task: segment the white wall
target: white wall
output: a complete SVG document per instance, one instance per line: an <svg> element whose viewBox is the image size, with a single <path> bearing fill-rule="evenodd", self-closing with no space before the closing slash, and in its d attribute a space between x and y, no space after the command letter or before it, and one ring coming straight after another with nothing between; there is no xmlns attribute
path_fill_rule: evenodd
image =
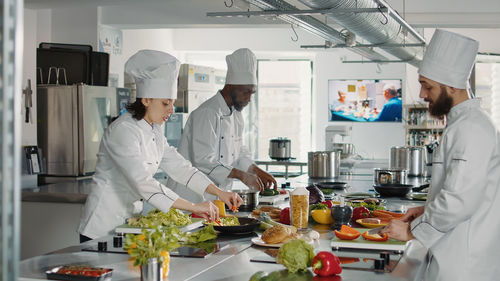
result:
<svg viewBox="0 0 500 281"><path fill-rule="evenodd" d="M57 43L82 44L92 45L93 50L98 50L98 8L94 7L85 7L51 9L51 41Z"/></svg>
<svg viewBox="0 0 500 281"><path fill-rule="evenodd" d="M33 92L32 99L33 108L31 110L31 115L32 119L30 124L25 122L25 100L23 95L23 102L21 111L22 121L22 145L24 146L37 144L36 125L36 63L37 33L38 18L36 10L24 9L24 35L23 58L23 71L22 86L24 90L27 85L27 80L31 79L31 87Z"/></svg>

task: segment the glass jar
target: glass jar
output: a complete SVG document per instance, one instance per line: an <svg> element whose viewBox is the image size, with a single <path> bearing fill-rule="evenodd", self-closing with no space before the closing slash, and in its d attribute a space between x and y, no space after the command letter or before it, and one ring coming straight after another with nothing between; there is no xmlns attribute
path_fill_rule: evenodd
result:
<svg viewBox="0 0 500 281"><path fill-rule="evenodd" d="M304 187L296 187L290 194L290 214L291 224L298 229L307 229L308 225L309 209L309 191Z"/></svg>

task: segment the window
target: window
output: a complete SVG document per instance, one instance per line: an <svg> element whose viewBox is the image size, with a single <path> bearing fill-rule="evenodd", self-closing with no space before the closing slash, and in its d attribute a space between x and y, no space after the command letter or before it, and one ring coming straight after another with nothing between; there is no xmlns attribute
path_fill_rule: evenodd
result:
<svg viewBox="0 0 500 281"><path fill-rule="evenodd" d="M481 105L484 110L489 113L493 121L498 128L500 128L500 63L484 63L478 62L475 66L474 75L475 89L475 93L476 97L481 98Z"/></svg>
<svg viewBox="0 0 500 281"><path fill-rule="evenodd" d="M246 141L255 159L264 160L269 158L269 141L274 138L285 137L291 140L291 157L301 161L307 161L307 155L311 146L311 104L312 82L312 62L308 60L259 60L257 69L258 81L257 93L245 112L246 118Z"/></svg>

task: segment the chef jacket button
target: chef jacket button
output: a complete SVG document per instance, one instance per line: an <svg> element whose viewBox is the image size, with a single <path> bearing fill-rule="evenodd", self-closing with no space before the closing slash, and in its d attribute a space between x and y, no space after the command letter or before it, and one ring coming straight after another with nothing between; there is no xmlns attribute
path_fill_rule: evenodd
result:
<svg viewBox="0 0 500 281"><path fill-rule="evenodd" d="M158 161L156 161L156 164L158 164Z"/></svg>
<svg viewBox="0 0 500 281"><path fill-rule="evenodd" d="M223 158L223 155L222 155L219 157Z"/></svg>
<svg viewBox="0 0 500 281"><path fill-rule="evenodd" d="M154 137L152 140L155 141Z"/></svg>
<svg viewBox="0 0 500 281"><path fill-rule="evenodd" d="M232 156L234 156L234 153L232 153Z"/></svg>
<svg viewBox="0 0 500 281"><path fill-rule="evenodd" d="M224 139L224 136L222 136L221 139Z"/></svg>

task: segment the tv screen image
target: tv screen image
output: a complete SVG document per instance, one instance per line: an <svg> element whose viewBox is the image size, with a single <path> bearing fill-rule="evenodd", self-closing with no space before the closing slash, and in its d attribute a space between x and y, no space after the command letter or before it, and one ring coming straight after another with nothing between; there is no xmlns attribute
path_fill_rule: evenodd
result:
<svg viewBox="0 0 500 281"><path fill-rule="evenodd" d="M328 104L329 108L329 121L343 121L366 122L401 122L402 118L402 79L354 80L349 80L338 79L334 80L329 80L328 90L329 100Z"/></svg>

